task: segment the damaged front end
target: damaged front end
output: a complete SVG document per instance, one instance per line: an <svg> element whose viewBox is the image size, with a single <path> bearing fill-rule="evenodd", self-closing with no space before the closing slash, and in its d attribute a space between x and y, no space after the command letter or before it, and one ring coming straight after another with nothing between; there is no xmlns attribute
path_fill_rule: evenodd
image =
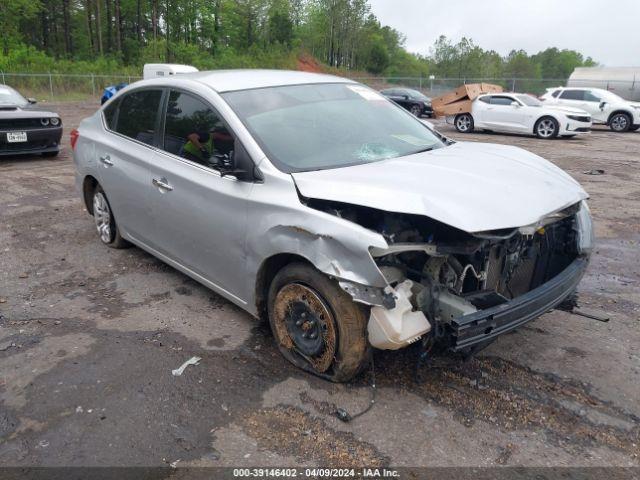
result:
<svg viewBox="0 0 640 480"><path fill-rule="evenodd" d="M591 218L586 202L582 201L562 210L546 216L533 225L496 231L469 233L423 216L388 212L330 201L308 199L308 206L330 213L382 234L389 245L385 248L370 248L370 254L389 285L385 289L373 288L342 281L339 285L357 301L372 305L368 329L370 344L379 349L399 349L426 336L455 351L467 351L486 344L497 336L534 319L557 306L575 290L586 268L593 241Z"/></svg>

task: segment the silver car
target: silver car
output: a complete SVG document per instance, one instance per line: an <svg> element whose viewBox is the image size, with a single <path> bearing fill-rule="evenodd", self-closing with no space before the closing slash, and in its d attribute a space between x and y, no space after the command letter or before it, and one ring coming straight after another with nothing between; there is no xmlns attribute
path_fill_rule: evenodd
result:
<svg viewBox="0 0 640 480"><path fill-rule="evenodd" d="M366 364L372 348L398 349L419 341L426 351L436 343L453 351L473 352L503 334L554 308L574 292L588 263L593 237L586 193L571 177L538 156L515 147L450 141L378 93L345 78L298 72L246 70L195 73L136 82L119 93L71 133L78 187L103 243L117 249L133 243L232 301L255 317L267 317L282 354L295 365L333 381L347 381Z"/></svg>

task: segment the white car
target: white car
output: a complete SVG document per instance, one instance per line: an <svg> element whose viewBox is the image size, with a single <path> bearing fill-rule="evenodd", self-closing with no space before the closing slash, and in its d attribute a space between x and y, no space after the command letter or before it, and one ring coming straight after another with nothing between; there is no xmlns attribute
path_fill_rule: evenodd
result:
<svg viewBox="0 0 640 480"><path fill-rule="evenodd" d="M640 129L640 103L628 101L609 91L596 88L572 88L559 87L549 89L541 98L546 104L563 106L583 109L591 114L594 123L607 125L616 132L634 131Z"/></svg>
<svg viewBox="0 0 640 480"><path fill-rule="evenodd" d="M551 139L559 136L568 137L589 133L592 125L591 115L580 109L546 105L532 95L512 93L500 93L480 95L472 103L471 112L446 117L447 123L453 123L456 129L462 133L469 133L476 129L510 133L515 133L535 135L543 139Z"/></svg>

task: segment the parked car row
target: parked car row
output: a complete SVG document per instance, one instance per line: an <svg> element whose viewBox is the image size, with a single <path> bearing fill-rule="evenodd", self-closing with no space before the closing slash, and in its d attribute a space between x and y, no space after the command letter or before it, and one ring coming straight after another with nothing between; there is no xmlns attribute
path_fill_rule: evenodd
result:
<svg viewBox="0 0 640 480"><path fill-rule="evenodd" d="M448 124L453 124L460 133L468 133L478 130L534 135L543 139L551 139L559 137L569 138L589 133L593 124L608 125L613 132L637 131L640 127L640 103L630 102L609 91L592 88L571 88L559 87L550 89L539 99L529 94L505 93L498 93L479 95L471 104L471 111L445 117Z"/></svg>

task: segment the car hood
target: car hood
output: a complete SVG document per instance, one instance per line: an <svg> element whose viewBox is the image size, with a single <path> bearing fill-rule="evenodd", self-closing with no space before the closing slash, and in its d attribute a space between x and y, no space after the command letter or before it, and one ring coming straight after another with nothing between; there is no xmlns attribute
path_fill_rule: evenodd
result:
<svg viewBox="0 0 640 480"><path fill-rule="evenodd" d="M423 215L470 233L531 225L548 215L574 204L589 196L578 183L556 166L534 154L516 147L488 144L459 142L453 145L428 152L356 166L292 174L299 192L305 197L353 204L393 212Z"/></svg>
<svg viewBox="0 0 640 480"><path fill-rule="evenodd" d="M566 114L570 114L586 116L592 116L584 110L580 109L563 106L555 105L543 105L546 109L559 112Z"/></svg>

